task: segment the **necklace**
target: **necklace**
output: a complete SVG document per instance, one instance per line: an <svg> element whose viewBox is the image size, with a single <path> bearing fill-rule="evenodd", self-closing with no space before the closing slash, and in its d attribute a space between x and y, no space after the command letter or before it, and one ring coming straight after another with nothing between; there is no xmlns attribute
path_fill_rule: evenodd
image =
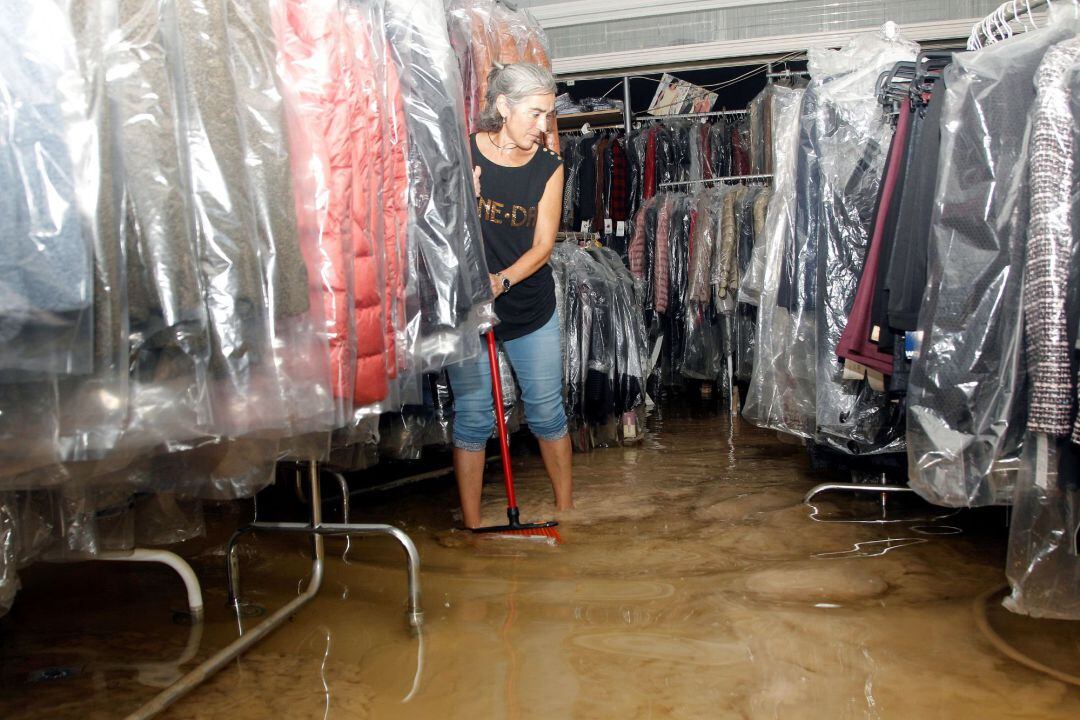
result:
<svg viewBox="0 0 1080 720"><path fill-rule="evenodd" d="M502 153L508 154L512 151L516 144L512 142L506 146L501 146L495 142L492 136L491 132L485 133L489 139L489 142L495 147Z"/></svg>

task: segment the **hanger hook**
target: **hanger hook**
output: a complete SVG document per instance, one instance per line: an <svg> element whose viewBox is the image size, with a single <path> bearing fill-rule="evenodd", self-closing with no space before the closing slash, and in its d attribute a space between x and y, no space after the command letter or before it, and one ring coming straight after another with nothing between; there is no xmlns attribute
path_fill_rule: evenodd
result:
<svg viewBox="0 0 1080 720"><path fill-rule="evenodd" d="M1024 0L1027 12L1027 14L1033 28L1038 29L1038 26L1033 13L1030 0Z"/></svg>

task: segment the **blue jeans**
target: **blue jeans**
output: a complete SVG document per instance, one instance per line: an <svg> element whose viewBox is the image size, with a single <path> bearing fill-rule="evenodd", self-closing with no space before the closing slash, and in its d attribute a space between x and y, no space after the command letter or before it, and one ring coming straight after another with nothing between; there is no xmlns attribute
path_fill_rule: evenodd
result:
<svg viewBox="0 0 1080 720"><path fill-rule="evenodd" d="M567 424L562 395L562 363L558 314L554 312L552 317L544 326L522 337L502 343L520 385L527 423L532 433L540 440L558 440L567 435ZM482 451L493 433L495 420L489 359L485 350L479 357L447 367L454 399L454 446L465 450Z"/></svg>

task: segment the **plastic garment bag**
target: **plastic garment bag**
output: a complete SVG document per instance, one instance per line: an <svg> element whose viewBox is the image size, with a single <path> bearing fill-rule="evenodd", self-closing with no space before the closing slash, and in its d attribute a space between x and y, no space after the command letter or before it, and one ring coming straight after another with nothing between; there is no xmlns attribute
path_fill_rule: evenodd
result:
<svg viewBox="0 0 1080 720"><path fill-rule="evenodd" d="M1080 547L1080 454L1076 445L1041 434L1029 434L1024 441L1012 510L1006 571L1013 592L1003 603L1011 611L1035 617L1074 620L1080 619Z"/></svg>
<svg viewBox="0 0 1080 720"><path fill-rule="evenodd" d="M778 299L782 278L782 262L789 247L794 241L796 206L795 196L796 178L796 159L799 147L799 124L804 90L776 88L773 104L772 120L773 124L774 192L769 201L762 236L758 241L764 248L763 275L756 338L756 353L751 382L743 408L743 417L757 425L807 437L813 429L813 397L797 393L794 380L787 371L787 349L793 333L790 312L786 305L779 304Z"/></svg>
<svg viewBox="0 0 1080 720"><path fill-rule="evenodd" d="M722 205L722 198L728 188L707 188L698 192L691 200L695 208L696 216L693 233L690 240L690 258L685 319L685 343L681 365L681 373L686 377L713 381L719 374L722 363L720 326L712 307L712 290L713 264L718 235L717 211Z"/></svg>
<svg viewBox="0 0 1080 720"><path fill-rule="evenodd" d="M1024 272L1025 347L1030 385L1028 431L1063 437L1076 430L1073 439L1080 444L1080 425L1074 425L1076 405L1075 369L1069 366L1076 339L1070 344L1067 296L1070 262L1076 235L1071 202L1077 176L1075 172L1075 121L1071 107L1080 107L1080 100L1072 97L1072 77L1080 59L1080 38L1074 37L1056 45L1047 52L1036 74L1037 98L1033 111L1030 160L1031 212ZM1073 178L1071 183L1063 182L1063 178Z"/></svg>
<svg viewBox="0 0 1080 720"><path fill-rule="evenodd" d="M2 211L5 239L0 248L0 380L15 371L40 374L85 374L92 369L92 341L90 318L93 308L93 219L97 204L97 129L90 115L93 90L82 73L73 29L61 3L17 0L6 5L4 28L0 32L0 66L2 73L0 185L3 189Z"/></svg>
<svg viewBox="0 0 1080 720"><path fill-rule="evenodd" d="M749 382L752 375L755 347L756 320L757 308L739 301L732 319L732 335L735 379L741 382ZM746 189L736 210L738 238L737 247L737 281L741 290L742 280L749 271L753 253L755 233L754 211L758 196L764 193L766 189L751 186ZM738 298L738 293L733 288L732 295Z"/></svg>
<svg viewBox="0 0 1080 720"><path fill-rule="evenodd" d="M124 254L120 239L119 199L109 144L109 109L104 97L104 11L94 2L44 3L28 8L16 7L0 38L4 101L0 103L0 114L6 118L0 160L10 227L0 253L0 456L1 477L66 461L95 459L115 446L125 423L128 399L128 316ZM46 297L36 309L27 304L57 281L68 284L58 293L87 295L80 310L49 311ZM33 78L54 77L51 87L29 87L25 83ZM72 279L87 271L85 288ZM45 268L49 277L34 277Z"/></svg>
<svg viewBox="0 0 1080 720"><path fill-rule="evenodd" d="M933 503L953 507L1008 503L1013 494L1009 468L1016 468L1026 421L1024 383L1020 373L1022 328L1022 271L1029 212L1028 169L1031 107L1035 99L1034 75L1049 47L1075 34L1067 26L1053 25L974 52L958 54L946 72L947 88L941 126L942 133L935 205L930 236L928 278L918 324L919 348L913 360L908 388L908 434L911 487Z"/></svg>
<svg viewBox="0 0 1080 720"><path fill-rule="evenodd" d="M478 355L481 350L479 332L488 329L495 320L491 304L492 298L472 184L472 169L464 120L464 103L458 67L448 38L441 4L428 0L415 2L388 0L383 4L386 34L393 64L399 75L406 120L409 194L410 272L417 274L420 317L418 356L425 369L434 369Z"/></svg>
<svg viewBox="0 0 1080 720"><path fill-rule="evenodd" d="M563 316L566 341L565 385L567 414L569 418L591 421L611 399L613 390L610 380L614 365L614 339L609 301L610 292L606 292L608 280L598 269L595 262L586 251L571 245L559 244L553 251L555 262L565 267L564 306Z"/></svg>
<svg viewBox="0 0 1080 720"><path fill-rule="evenodd" d="M325 325L321 283L316 273L308 271L308 262L318 268L317 235L300 226L301 207L282 198L294 198L302 184L294 181L288 125L295 110L280 91L284 81L276 72L276 50L271 3L230 0L226 7L225 24L230 74L236 90L236 106L262 264L274 367L283 405L281 435L292 439L278 450L303 459L325 454L326 436L300 443L299 438L316 431L327 431L335 426L336 417L330 379L329 343L322 331ZM307 150L304 144L296 149L302 154Z"/></svg>
<svg viewBox="0 0 1080 720"><path fill-rule="evenodd" d="M613 317L613 332L615 337L613 374L616 398L613 414L627 413L644 403L644 373L646 348L646 337L640 305L638 301L633 278L617 253L607 247L592 251L599 263L609 275L612 294L610 303Z"/></svg>
<svg viewBox="0 0 1080 720"><path fill-rule="evenodd" d="M753 218L753 246L746 270L743 275L740 282L738 298L740 302L755 306L759 305L764 277L766 250L764 227L767 210L772 194L772 188L762 188L755 197L752 210Z"/></svg>
<svg viewBox="0 0 1080 720"><path fill-rule="evenodd" d="M806 199L810 206L806 217L812 224L814 255L801 269L817 275L815 289L806 296L813 301L816 314L816 441L846 453L895 452L904 448L898 407L861 380L845 380L843 368L835 353L846 325L866 257L886 156L893 130L883 115L875 93L878 76L900 60L913 60L918 50L916 45L883 34L858 36L842 51L812 51L810 59L811 84L806 96L816 98L813 117L804 112L810 145L817 161L817 179Z"/></svg>

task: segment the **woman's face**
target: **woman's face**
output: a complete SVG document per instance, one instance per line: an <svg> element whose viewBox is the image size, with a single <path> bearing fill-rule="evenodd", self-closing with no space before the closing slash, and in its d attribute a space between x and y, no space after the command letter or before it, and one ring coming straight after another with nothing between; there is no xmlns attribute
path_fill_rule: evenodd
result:
<svg viewBox="0 0 1080 720"><path fill-rule="evenodd" d="M554 93L543 93L529 96L512 106L504 95L497 99L499 110L505 120L504 128L510 140L523 150L530 150L542 141L542 135L551 130L555 99Z"/></svg>

